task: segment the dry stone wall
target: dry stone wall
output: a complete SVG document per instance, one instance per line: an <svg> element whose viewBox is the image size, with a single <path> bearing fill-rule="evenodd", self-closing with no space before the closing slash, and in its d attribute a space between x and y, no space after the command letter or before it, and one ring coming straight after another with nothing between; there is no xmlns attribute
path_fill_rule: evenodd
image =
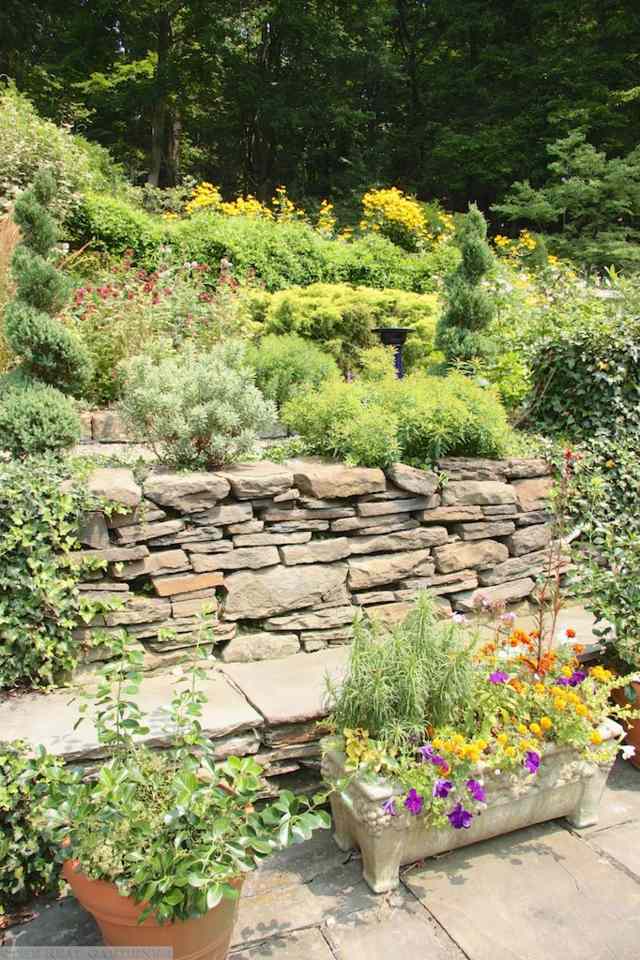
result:
<svg viewBox="0 0 640 960"><path fill-rule="evenodd" d="M102 559L107 568L82 582L81 590L93 599L116 598L119 605L77 632L90 661L109 658L108 637L123 629L143 646L148 669L179 659L198 642L200 617L204 608L214 605L212 656L226 662L279 658L349 643L357 613L390 625L403 619L420 590L429 589L445 613L471 610L477 591L510 604L529 597L552 536L548 499L552 484L549 467L543 460L442 460L434 473L395 463L387 472L303 458L280 465L264 461L207 473L172 473L154 469L140 485L128 469L98 469L88 480L93 492L122 506L110 517L98 512L86 517L79 537L84 547L78 556Z"/></svg>

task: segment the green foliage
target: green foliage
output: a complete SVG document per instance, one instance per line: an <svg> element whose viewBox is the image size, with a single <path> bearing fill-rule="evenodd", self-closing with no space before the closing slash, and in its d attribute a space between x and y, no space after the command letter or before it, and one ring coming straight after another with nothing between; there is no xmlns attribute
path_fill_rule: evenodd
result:
<svg viewBox="0 0 640 960"><path fill-rule="evenodd" d="M89 243L93 248L119 255L130 249L142 265L153 270L171 254L177 263L194 261L216 267L223 257L233 262L234 273L240 280L257 279L270 291L319 283L344 283L377 288L388 287L417 292L433 291L444 268L455 264L458 255L450 244L438 244L430 253L409 255L384 238L376 236L359 238L352 241L326 239L305 222L274 222L267 219L225 215L205 210L183 220L167 221L146 212L122 197L88 194L69 225L74 239L78 245Z"/></svg>
<svg viewBox="0 0 640 960"><path fill-rule="evenodd" d="M261 766L251 757L216 762L212 741L202 733L202 707L207 698L198 690L198 682L206 676L196 660L178 682L184 688L175 690L167 720L174 746L158 752L133 743L135 735L149 733L145 718L129 695L137 693L141 678L142 653L127 652L123 642L120 659L104 668L102 681L95 694L98 738L114 757L102 766L96 779L78 778L67 786L62 801L49 810L49 823L60 839L69 838L62 856L78 860L83 873L92 879L115 883L120 894L149 903L141 918L153 913L159 922L182 920L205 914L223 899L239 896L235 881L276 849L309 839L315 829L330 827L330 817L314 808L324 797L308 800L282 790L273 801L256 805L265 787ZM200 641L211 643L203 628Z"/></svg>
<svg viewBox="0 0 640 960"><path fill-rule="evenodd" d="M80 392L90 376L90 362L78 339L55 319L68 294L68 282L48 258L56 236L55 223L48 209L57 188L51 171L43 170L36 175L32 188L23 193L14 208L14 219L23 232L23 238L14 251L12 264L16 290L15 297L4 310L4 335L7 345L19 360L19 366L4 378L4 390L0 402L0 448L11 450L15 456L68 446L80 437L80 423L75 407L63 394Z"/></svg>
<svg viewBox="0 0 640 960"><path fill-rule="evenodd" d="M202 354L188 343L180 351L155 358L148 355L135 357L126 364L123 398L119 409L135 434L151 445L163 463L186 468L213 468L239 459L253 452L258 431L276 418L276 406L264 398L255 385L255 373L247 363L243 343L227 341Z"/></svg>
<svg viewBox="0 0 640 960"><path fill-rule="evenodd" d="M397 459L421 467L445 456L500 457L504 452L510 436L504 409L492 391L481 387L456 372L445 378L413 375L400 380L395 379L390 364L387 376L380 378L378 369L375 379L361 379L354 382L328 381L318 389L295 397L282 410L282 421L302 436L311 452L335 457L357 465L384 466Z"/></svg>
<svg viewBox="0 0 640 960"><path fill-rule="evenodd" d="M44 827L44 811L52 796L69 777L62 760L47 753L41 748L34 754L26 743L18 741L0 744L0 915L10 912L12 908L40 894L54 891L57 884L58 867L55 861L56 848Z"/></svg>
<svg viewBox="0 0 640 960"><path fill-rule="evenodd" d="M538 428L551 434L559 434L575 439L588 439L601 430L613 436L638 431L638 405L640 401L640 319L614 315L595 318L581 326L559 331L542 340L538 345L532 366L534 381L529 413Z"/></svg>
<svg viewBox="0 0 640 960"><path fill-rule="evenodd" d="M16 383L11 375L6 378L0 403L0 450L6 451L15 457L52 452L61 452L77 442L80 436L80 419L77 407L73 400L48 385L33 383Z"/></svg>
<svg viewBox="0 0 640 960"><path fill-rule="evenodd" d="M248 363L255 370L256 384L266 398L274 402L278 409L297 392L308 387L316 388L326 379L339 376L338 366L331 356L314 343L294 334L280 336L268 335L248 347L246 357Z"/></svg>
<svg viewBox="0 0 640 960"><path fill-rule="evenodd" d="M472 654L475 638L469 639L454 622L440 622L432 598L424 591L405 621L381 642L380 630L373 624L356 621L347 675L339 686L329 685L333 701L331 719L337 730L360 728L367 730L372 738L393 742L413 734L424 736L425 725L439 726L460 724L472 711L477 677Z"/></svg>
<svg viewBox="0 0 640 960"><path fill-rule="evenodd" d="M68 129L40 117L30 101L11 85L0 92L0 155L3 159L0 174L0 207L8 206L17 192L27 190L33 183L38 171L44 167L53 173L57 186L52 206L57 216L64 217L76 206L78 192L85 189L107 189L120 179L119 171L104 149L70 133Z"/></svg>
<svg viewBox="0 0 640 960"><path fill-rule="evenodd" d="M302 337L317 341L334 356L344 371L357 368L361 351L378 343L378 336L372 332L375 327L396 326L409 326L415 331L408 339L405 351L405 361L408 370L424 364L433 348L437 302L435 295L409 293L395 289L376 290L339 284L314 284L307 287L289 289L272 295L256 295L254 299L253 318L262 321L267 332L279 334L295 333Z"/></svg>
<svg viewBox="0 0 640 960"><path fill-rule="evenodd" d="M580 456L568 500L572 520L582 535L572 546L575 564L571 587L598 619L608 622L613 628L599 624L596 630L618 658L632 669L640 668L640 515L636 507L640 494L640 462L638 437L632 434L615 439L602 431L580 446Z"/></svg>
<svg viewBox="0 0 640 960"><path fill-rule="evenodd" d="M547 181L539 188L533 188L528 180L516 182L503 202L492 208L510 221L528 221L538 229L550 231L545 239L550 249L560 255L573 258L589 267L604 268L610 266L637 269L640 264L640 148L636 147L625 156L609 158L587 142L584 132L576 131L546 146L549 156Z"/></svg>
<svg viewBox="0 0 640 960"><path fill-rule="evenodd" d="M436 344L449 361L464 360L491 355L497 349L486 331L496 311L491 297L481 283L492 264L493 257L486 239L487 227L485 219L475 205L471 205L468 214L458 222L455 239L462 253L462 260L456 270L446 278L446 308L438 324Z"/></svg>
<svg viewBox="0 0 640 960"><path fill-rule="evenodd" d="M76 666L80 652L80 643L72 637L74 628L90 619L97 607L82 599L77 586L82 574L81 565L70 567L68 553L78 547L76 536L81 515L93 505L79 480L57 461L46 458L31 458L23 462L11 462L0 465L0 633L2 640L0 655L0 688L22 685L45 687L59 681Z"/></svg>
<svg viewBox="0 0 640 960"><path fill-rule="evenodd" d="M67 223L72 237L80 246L88 243L95 249L105 251L113 255L122 256L128 251L132 251L136 259L149 266L155 267L161 258L161 248L166 240L166 227L162 221L132 204L125 197L87 192L84 196L80 205Z"/></svg>
<svg viewBox="0 0 640 960"><path fill-rule="evenodd" d="M157 272L134 269L129 258L107 270L100 269L92 282L83 282L60 317L61 322L80 339L91 360L93 374L81 392L88 403L103 406L120 399L122 388L122 363L140 352L142 343L146 349L161 338L167 338L177 347L189 340L205 351L223 338L249 335L255 329L244 306L244 292L235 284L214 279L211 270L200 264L187 264L176 267L165 266Z"/></svg>

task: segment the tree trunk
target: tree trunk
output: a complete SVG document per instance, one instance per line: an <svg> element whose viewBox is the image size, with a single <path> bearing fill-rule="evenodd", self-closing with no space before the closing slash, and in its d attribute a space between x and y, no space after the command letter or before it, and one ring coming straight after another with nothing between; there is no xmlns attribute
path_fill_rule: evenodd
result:
<svg viewBox="0 0 640 960"><path fill-rule="evenodd" d="M161 11L158 17L157 58L154 99L152 111L150 166L147 182L155 186L175 186L177 175L177 160L180 131L179 119L172 117L169 100L169 64L172 41L172 28L170 14L166 11Z"/></svg>

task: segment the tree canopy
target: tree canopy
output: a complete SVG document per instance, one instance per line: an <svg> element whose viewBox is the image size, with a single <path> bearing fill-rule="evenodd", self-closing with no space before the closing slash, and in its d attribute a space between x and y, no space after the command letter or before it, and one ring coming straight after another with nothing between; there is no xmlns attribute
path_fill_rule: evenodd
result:
<svg viewBox="0 0 640 960"><path fill-rule="evenodd" d="M5 0L0 13L0 71L32 98L41 114L66 123L110 149L135 180L171 186L180 175L215 181L227 192L246 191L266 198L282 182L298 197L349 196L366 185L392 182L423 197L436 197L462 211L472 199L484 209L503 196L514 181L528 180L536 187L547 178L547 145L579 129L596 150L613 157L628 156L636 146L640 106L637 51L640 47L640 4L632 0L442 0L132 0Z"/></svg>

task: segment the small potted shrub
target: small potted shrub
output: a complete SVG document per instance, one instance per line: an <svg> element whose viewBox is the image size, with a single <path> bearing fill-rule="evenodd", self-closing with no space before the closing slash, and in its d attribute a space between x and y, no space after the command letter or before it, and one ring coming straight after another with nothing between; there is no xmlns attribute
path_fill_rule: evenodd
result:
<svg viewBox="0 0 640 960"><path fill-rule="evenodd" d="M323 798L301 799L286 790L265 804L259 800L265 789L260 766L253 758L231 758L216 763L210 742L202 733L199 717L205 697L197 690L197 680L205 674L196 662L184 673L189 686L176 692L168 711L166 738L174 743L169 749L153 750L140 743L140 736L150 732L133 698L140 682L140 654L127 650L122 640L119 660L107 666L95 697L95 721L101 743L112 755L93 777L77 776L53 797L48 820L60 842L63 873L78 901L95 917L107 945L120 946L172 947L174 959L200 957L221 960L227 955L244 875L272 851L310 837L313 830L331 824L327 814L315 808ZM80 709L86 714L88 701Z"/></svg>
<svg viewBox="0 0 640 960"><path fill-rule="evenodd" d="M625 681L599 666L583 670L571 642L552 646L539 629L529 633L512 629L514 614L500 612L490 642L481 642L479 631L469 630L458 613L446 624L438 621L431 599L424 593L405 623L381 644L373 628L358 623L348 671L342 685L332 690L334 735L324 741L323 770L326 781L336 786L331 796L336 841L343 850L357 844L362 853L364 878L376 893L397 886L399 866L545 820L565 816L578 828L596 823L599 800L624 731L611 717L631 718L631 707L610 705L611 690Z"/></svg>

